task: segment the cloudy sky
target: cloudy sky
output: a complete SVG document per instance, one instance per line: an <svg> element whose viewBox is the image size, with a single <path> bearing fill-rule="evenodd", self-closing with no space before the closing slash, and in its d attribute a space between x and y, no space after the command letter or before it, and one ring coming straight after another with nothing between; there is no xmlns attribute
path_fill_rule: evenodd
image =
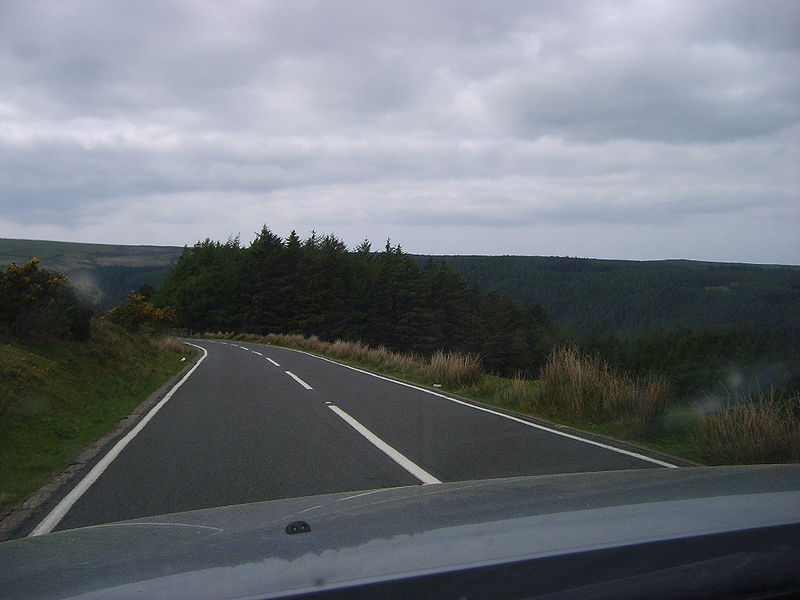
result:
<svg viewBox="0 0 800 600"><path fill-rule="evenodd" d="M1 0L0 5L0 237L182 246L206 237L223 240L238 233L248 243L265 222L276 234L335 233L351 246L368 237L379 248L388 237L414 253L558 255L642 259L670 258L800 264L800 4L797 0L521 1L492 0L146 1Z"/></svg>

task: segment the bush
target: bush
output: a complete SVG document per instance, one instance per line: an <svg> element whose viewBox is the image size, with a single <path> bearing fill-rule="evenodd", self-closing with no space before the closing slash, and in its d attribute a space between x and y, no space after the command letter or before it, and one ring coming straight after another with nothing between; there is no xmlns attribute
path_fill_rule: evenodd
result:
<svg viewBox="0 0 800 600"><path fill-rule="evenodd" d="M174 324L175 316L171 308L157 308L152 304L146 301L144 295L131 292L128 299L107 312L105 316L108 320L123 327L128 330L134 332L141 331L152 334L166 331Z"/></svg>
<svg viewBox="0 0 800 600"><path fill-rule="evenodd" d="M33 258L21 267L12 262L0 277L0 331L16 337L29 336L42 336L84 340L89 338L92 309L80 299L76 292L68 284L67 277L59 273L38 269L38 258Z"/></svg>

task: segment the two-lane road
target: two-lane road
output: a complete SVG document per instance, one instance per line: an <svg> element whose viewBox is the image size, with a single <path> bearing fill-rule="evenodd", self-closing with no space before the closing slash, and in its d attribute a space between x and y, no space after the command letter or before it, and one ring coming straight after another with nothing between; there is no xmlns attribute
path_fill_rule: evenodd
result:
<svg viewBox="0 0 800 600"><path fill-rule="evenodd" d="M568 435L439 394L296 351L266 345L203 340L191 342L208 352L199 365L152 417L74 502L61 503L57 530L138 517L263 500L425 483L526 475L671 466L661 461Z"/></svg>

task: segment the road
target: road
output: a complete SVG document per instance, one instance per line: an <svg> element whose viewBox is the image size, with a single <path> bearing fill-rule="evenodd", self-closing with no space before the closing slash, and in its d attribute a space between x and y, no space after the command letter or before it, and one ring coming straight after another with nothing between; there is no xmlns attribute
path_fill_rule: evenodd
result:
<svg viewBox="0 0 800 600"><path fill-rule="evenodd" d="M663 462L579 439L423 389L300 352L266 345L205 340L192 342L207 352L200 364L80 496L73 492L74 504L61 503L59 520L48 526L58 530L158 514L273 499L439 482L528 475L668 466Z"/></svg>

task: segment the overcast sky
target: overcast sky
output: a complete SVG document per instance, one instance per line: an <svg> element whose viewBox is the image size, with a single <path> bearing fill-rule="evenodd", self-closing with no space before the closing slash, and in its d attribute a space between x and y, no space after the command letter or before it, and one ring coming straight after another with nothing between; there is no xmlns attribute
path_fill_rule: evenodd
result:
<svg viewBox="0 0 800 600"><path fill-rule="evenodd" d="M1 0L0 11L0 237L134 244L189 245L205 237L222 240L239 233L246 244L265 222L276 234L335 233L352 247L366 237L379 249L388 237L413 253L558 255L640 259L682 258L800 265L800 1L706 1L377 1L75 1Z"/></svg>

